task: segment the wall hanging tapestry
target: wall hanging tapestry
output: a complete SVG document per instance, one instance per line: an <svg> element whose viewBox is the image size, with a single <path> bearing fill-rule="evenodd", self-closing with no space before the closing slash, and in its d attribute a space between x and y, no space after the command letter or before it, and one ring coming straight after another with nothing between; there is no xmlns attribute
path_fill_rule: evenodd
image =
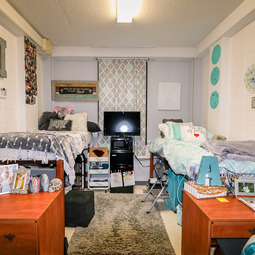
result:
<svg viewBox="0 0 255 255"><path fill-rule="evenodd" d="M134 152L138 155L144 155L146 150L145 144L146 140L147 107L146 96L146 89L147 85L146 72L147 59L99 59L99 126L103 128L104 111L140 111L141 115L141 136L134 136ZM110 143L110 136L104 136L100 133L98 141L101 147L109 147Z"/></svg>
<svg viewBox="0 0 255 255"><path fill-rule="evenodd" d="M26 104L34 105L36 103L37 89L37 78L36 69L37 71L36 56L37 54L36 47L28 38L24 37L25 55L25 80L26 100Z"/></svg>

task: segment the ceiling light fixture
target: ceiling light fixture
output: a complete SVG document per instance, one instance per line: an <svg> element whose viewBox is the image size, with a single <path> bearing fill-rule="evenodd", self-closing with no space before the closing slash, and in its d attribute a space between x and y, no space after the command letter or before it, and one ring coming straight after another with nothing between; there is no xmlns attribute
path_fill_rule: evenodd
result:
<svg viewBox="0 0 255 255"><path fill-rule="evenodd" d="M140 10L141 4L141 0L117 0L117 22L120 23L132 23L132 18L138 14Z"/></svg>

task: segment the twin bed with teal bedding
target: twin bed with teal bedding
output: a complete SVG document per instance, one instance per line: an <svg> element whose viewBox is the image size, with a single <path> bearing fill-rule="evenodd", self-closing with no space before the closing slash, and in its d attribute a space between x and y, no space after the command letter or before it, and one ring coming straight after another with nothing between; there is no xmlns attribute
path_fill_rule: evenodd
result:
<svg viewBox="0 0 255 255"><path fill-rule="evenodd" d="M239 141L234 142L224 141L207 141L208 136L205 132L205 129L199 129L187 127L181 127L181 131L185 130L176 136L175 137L174 128L170 127L173 123L171 122L167 122L168 128L165 126L168 133L164 138L158 137L150 144L150 152L157 154L166 159L170 167L168 174L170 178L168 188L174 203L175 208L182 199L182 192L184 181L186 181L193 172L197 174L199 170L200 164L203 156L215 156L218 158L220 174L239 175L255 175L255 148L255 141ZM165 201L172 210L170 201ZM184 133L188 130L189 133L186 137ZM177 124L181 126L185 126L185 124ZM200 135L200 139L195 139L199 137ZM194 134L194 140L192 137Z"/></svg>

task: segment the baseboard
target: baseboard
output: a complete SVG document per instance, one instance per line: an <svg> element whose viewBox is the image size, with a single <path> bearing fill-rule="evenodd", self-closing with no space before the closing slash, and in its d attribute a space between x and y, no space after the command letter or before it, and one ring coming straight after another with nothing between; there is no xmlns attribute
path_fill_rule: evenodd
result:
<svg viewBox="0 0 255 255"><path fill-rule="evenodd" d="M147 185L148 183L148 181L135 181L135 185Z"/></svg>

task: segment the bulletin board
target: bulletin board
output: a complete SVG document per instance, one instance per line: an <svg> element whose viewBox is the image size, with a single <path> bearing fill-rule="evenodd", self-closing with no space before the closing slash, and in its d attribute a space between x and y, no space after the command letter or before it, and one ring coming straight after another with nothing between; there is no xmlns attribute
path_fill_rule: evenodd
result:
<svg viewBox="0 0 255 255"><path fill-rule="evenodd" d="M181 100L181 83L180 83L160 82L158 85L158 110L180 110Z"/></svg>

